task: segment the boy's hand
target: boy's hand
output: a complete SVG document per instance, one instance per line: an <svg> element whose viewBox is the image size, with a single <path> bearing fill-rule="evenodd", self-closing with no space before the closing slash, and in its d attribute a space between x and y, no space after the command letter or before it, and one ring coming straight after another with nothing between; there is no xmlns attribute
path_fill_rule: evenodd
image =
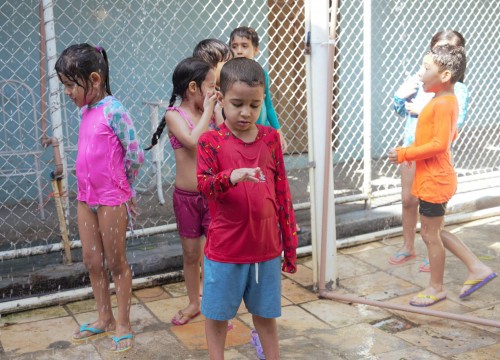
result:
<svg viewBox="0 0 500 360"><path fill-rule="evenodd" d="M285 153L287 149L288 145L285 137L281 129L278 129L277 131L280 137L280 141L282 149L282 152Z"/></svg>
<svg viewBox="0 0 500 360"><path fill-rule="evenodd" d="M394 164L398 164L398 158L397 154L396 149L390 149L388 153L388 157L390 161Z"/></svg>
<svg viewBox="0 0 500 360"><path fill-rule="evenodd" d="M419 85L419 79L417 75L412 75L414 76L409 76L396 92L396 96L401 99L405 99L411 96L416 93L417 90Z"/></svg>
<svg viewBox="0 0 500 360"><path fill-rule="evenodd" d="M419 115L422 109L421 107L411 102L405 102L405 108L409 114L418 115Z"/></svg>
<svg viewBox="0 0 500 360"><path fill-rule="evenodd" d="M231 183L234 185L240 182L248 181L252 182L257 183L261 181L265 181L265 178L259 167L254 168L244 168L236 169L231 172L230 179Z"/></svg>

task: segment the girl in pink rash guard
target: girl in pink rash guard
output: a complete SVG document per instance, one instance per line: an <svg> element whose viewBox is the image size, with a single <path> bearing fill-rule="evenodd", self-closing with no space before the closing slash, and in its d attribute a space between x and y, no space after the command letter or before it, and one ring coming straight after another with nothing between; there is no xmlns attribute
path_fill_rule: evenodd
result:
<svg viewBox="0 0 500 360"><path fill-rule="evenodd" d="M136 131L129 115L121 103L112 96L109 83L109 67L106 51L100 47L94 47L88 44L78 44L69 47L63 51L56 63L55 68L68 96L81 110L82 116L79 131L76 170L78 189L78 206L77 211L79 232L81 240L83 261L88 271L98 311L98 319L94 322L82 325L73 335L73 342L85 342L115 332L110 350L114 352L123 352L131 349L133 336L129 319L132 284L132 273L126 257L126 230L129 217L137 215L135 192L132 185L144 160L144 154L139 144ZM104 264L105 259L115 284L118 309L116 321L112 311L109 289L109 281Z"/></svg>

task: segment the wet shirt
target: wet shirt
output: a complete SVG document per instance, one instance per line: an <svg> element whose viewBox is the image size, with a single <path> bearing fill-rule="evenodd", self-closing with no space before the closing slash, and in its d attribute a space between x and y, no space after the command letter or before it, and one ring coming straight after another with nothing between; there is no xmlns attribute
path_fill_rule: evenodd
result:
<svg viewBox="0 0 500 360"><path fill-rule="evenodd" d="M199 190L209 201L211 219L205 247L205 254L209 260L231 263L258 263L278 257L284 249L285 259L283 270L289 272L296 272L296 256L297 240L295 216L278 133L272 128L258 125L258 135L252 143L246 143L232 134L224 123L219 130L208 131L201 136L198 145L197 172ZM233 185L230 181L230 176L233 169L261 167L263 175L260 183L242 182Z"/></svg>
<svg viewBox="0 0 500 360"><path fill-rule="evenodd" d="M405 105L406 102L412 102L419 103L423 105L427 104L434 96L434 93L425 93L420 85L415 94L408 98L403 99L396 96L394 96L393 107L397 114L398 114L405 118L403 141L403 146L410 146L415 140L415 135L418 118L417 114L411 114L406 110ZM457 82L454 87L454 91L459 105L459 111L457 123L459 131L461 129L465 122L467 116L468 98L468 90L466 85L460 82Z"/></svg>
<svg viewBox="0 0 500 360"><path fill-rule="evenodd" d="M136 131L128 113L120 102L112 96L108 96L90 107L86 106L81 109L82 116L79 130L78 143L78 150L76 162L76 173L78 189L78 200L85 202L90 206L102 205L115 206L125 203L135 194L132 185L144 160L144 153L138 141Z"/></svg>
<svg viewBox="0 0 500 360"><path fill-rule="evenodd" d="M398 162L411 161L416 161L416 170L412 190L412 194L425 201L437 204L448 202L455 193L457 185L457 178L451 162L450 151L450 145L456 138L458 133L457 122L459 107L455 95L444 95L433 99L424 107L418 118L414 143L410 147L397 148Z"/></svg>

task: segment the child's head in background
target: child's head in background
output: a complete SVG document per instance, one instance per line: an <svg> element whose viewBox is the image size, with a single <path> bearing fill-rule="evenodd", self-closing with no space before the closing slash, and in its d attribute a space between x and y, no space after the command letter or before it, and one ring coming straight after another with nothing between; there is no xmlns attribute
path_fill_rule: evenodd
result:
<svg viewBox="0 0 500 360"><path fill-rule="evenodd" d="M243 26L235 29L231 32L229 44L232 51L235 57L244 57L250 59L254 59L259 51L259 38L257 33L254 29L250 27Z"/></svg>
<svg viewBox="0 0 500 360"><path fill-rule="evenodd" d="M228 45L221 41L216 39L204 39L198 43L195 47L193 51L193 57L197 57L202 59L208 63L215 70L216 78L216 83L218 86L219 82L220 71L223 65L229 60L233 58L233 55Z"/></svg>
<svg viewBox="0 0 500 360"><path fill-rule="evenodd" d="M64 91L78 107L88 105L92 105L100 100L107 95L111 95L109 80L109 65L106 51L100 47L95 47L85 43L73 45L65 49L59 57L55 65L55 69L60 80L64 86Z"/></svg>
<svg viewBox="0 0 500 360"><path fill-rule="evenodd" d="M431 40L430 45L431 51L435 46L450 44L448 45L459 46L465 48L465 44L466 42L464 36L460 32L453 30L442 30L434 35ZM465 71L462 76L457 81L464 83Z"/></svg>
<svg viewBox="0 0 500 360"><path fill-rule="evenodd" d="M447 44L455 46L460 46L465 48L465 39L462 34L457 31L453 30L444 30L437 33L432 37L430 45L430 49L431 49L438 45L445 45Z"/></svg>
<svg viewBox="0 0 500 360"><path fill-rule="evenodd" d="M464 75L466 68L466 58L464 48L460 46L455 46L448 44L443 45L437 45L425 55L422 68L419 74L422 82L422 87L425 92L433 92L437 95L443 91L447 91L453 88L452 85L456 83Z"/></svg>
<svg viewBox="0 0 500 360"><path fill-rule="evenodd" d="M222 100L221 102L224 112L226 124L231 131L236 134L255 128L255 124L258 119L264 98L265 84L265 78L263 69L256 61L245 58L237 58L227 62L222 68L220 78L220 90L222 94Z"/></svg>

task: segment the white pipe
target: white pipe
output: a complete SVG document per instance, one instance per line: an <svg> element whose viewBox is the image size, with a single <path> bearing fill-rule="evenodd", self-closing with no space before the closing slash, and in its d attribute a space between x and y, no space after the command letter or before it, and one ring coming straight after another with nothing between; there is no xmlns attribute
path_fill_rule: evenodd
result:
<svg viewBox="0 0 500 360"><path fill-rule="evenodd" d="M498 180L500 177L500 172L493 172L489 173L474 175L465 177L458 177L458 183L457 194L475 190L495 188L498 187ZM400 194L401 190L400 186L389 189L379 190L372 192L372 198L378 198ZM471 183L474 183L472 189ZM496 193L493 190L492 193ZM343 202L349 202L348 200ZM481 184L477 183L481 182Z"/></svg>
<svg viewBox="0 0 500 360"><path fill-rule="evenodd" d="M29 309L67 302L75 301L92 296L92 290L89 286L88 288L71 290L37 297L26 298L13 301L0 303L0 315L12 312L24 311ZM500 207L488 209L462 214L454 214L449 216L445 216L445 225L451 225L496 216L500 216ZM133 279L133 290L155 285L163 281L182 277L182 271L168 273L150 276L143 278ZM371 242L386 237L397 236L402 234L402 227L391 229L364 235L364 243ZM339 241L338 248L360 245L361 235L356 237L341 239ZM297 255L304 256L310 255L313 247L309 245L297 249Z"/></svg>
<svg viewBox="0 0 500 360"><path fill-rule="evenodd" d="M91 287L83 288L65 291L35 297L31 297L0 303L0 315L29 310L31 309L44 307L77 301L89 298L93 296L93 292ZM132 281L132 289L136 290L147 287L155 286L167 283L173 280L178 280L183 278L183 272L181 271L160 274L134 279ZM110 290L114 291L114 283L110 283Z"/></svg>
<svg viewBox="0 0 500 360"><path fill-rule="evenodd" d="M29 256L46 254L48 253L61 251L63 248L60 242L56 244L51 244L19 249L0 252L0 261ZM176 230L177 228L176 224L169 224L160 226L143 229L133 230L135 232L127 231L126 236L128 238L153 235L167 232ZM72 240L70 244L71 249L77 248L81 248L81 240Z"/></svg>
<svg viewBox="0 0 500 360"><path fill-rule="evenodd" d="M376 241L389 237L393 237L402 235L402 227L395 227L392 228L365 234L357 235L355 236L337 240L337 248L346 248ZM500 216L500 207L491 208L465 213L453 214L445 216L445 225L453 225L496 216ZM309 245L297 249L297 255L304 256L311 255L312 247ZM417 231L421 230L419 223L417 226Z"/></svg>
<svg viewBox="0 0 500 360"><path fill-rule="evenodd" d="M307 116L308 151L308 159L310 164L314 162L314 150L313 141L314 137L313 126L314 126L313 121L314 116L313 113L314 108L312 104L313 94L313 89L311 79L311 62L310 49L311 15L310 13L312 4L312 0L305 1L305 28L306 40L305 64L306 76ZM309 176L310 194L310 203L306 203L294 205L294 209L297 210L300 205L307 205L310 209L310 224L311 232L312 262L313 284L318 284L318 278L317 240L316 223L316 211L315 198L316 194L315 190L314 171L314 166L309 166L308 172Z"/></svg>
<svg viewBox="0 0 500 360"><path fill-rule="evenodd" d="M339 239L338 247L343 248L378 240L388 236L399 236L402 232L402 227L396 227L376 232L359 235L349 238ZM40 255L60 251L63 249L60 243L55 244L51 244L0 252L0 261L29 256ZM445 224L449 225L489 217L500 215L500 207L495 207L472 212L452 214L445 217ZM153 235L177 230L176 224L169 224L160 226L143 229L134 230L133 234L127 230L127 238ZM305 246L297 250L297 254L311 254L311 246ZM81 248L81 244L80 240L74 240L70 242L71 249L77 248ZM294 205L294 209L304 209L310 206L310 203L302 203ZM315 231L311 222L311 234ZM419 224L416 228L419 229Z"/></svg>
<svg viewBox="0 0 500 360"><path fill-rule="evenodd" d="M33 247L10 250L0 252L0 261L36 255L40 255L63 250L61 244L48 244ZM138 229L133 232L127 230L126 237L128 238L146 236L154 235L178 230L176 224L168 224L159 226L142 229ZM310 206L309 202L294 204L294 210L308 209ZM71 249L77 248L81 248L81 244L80 240L74 240L70 242Z"/></svg>
<svg viewBox="0 0 500 360"><path fill-rule="evenodd" d="M61 192L63 195L68 193L67 172L67 161L64 146L64 138L62 122L59 79L55 70L55 64L57 60L56 39L54 17L53 9L54 5L53 0L43 0L43 9L45 28L46 39L47 61L49 84L49 92L50 114L53 136L57 138L63 169L62 187ZM64 210L65 219L67 228L69 228L68 220L70 215L69 212L69 202L67 196L63 196L61 199Z"/></svg>
<svg viewBox="0 0 500 360"><path fill-rule="evenodd" d="M363 5L363 130L364 147L363 156L364 173L363 180L363 193L368 197L366 199L368 207L370 206L372 173L371 167L372 165L371 145L372 135L372 73L372 43L371 39L372 29L372 24L371 17L372 7L371 0L364 0Z"/></svg>

